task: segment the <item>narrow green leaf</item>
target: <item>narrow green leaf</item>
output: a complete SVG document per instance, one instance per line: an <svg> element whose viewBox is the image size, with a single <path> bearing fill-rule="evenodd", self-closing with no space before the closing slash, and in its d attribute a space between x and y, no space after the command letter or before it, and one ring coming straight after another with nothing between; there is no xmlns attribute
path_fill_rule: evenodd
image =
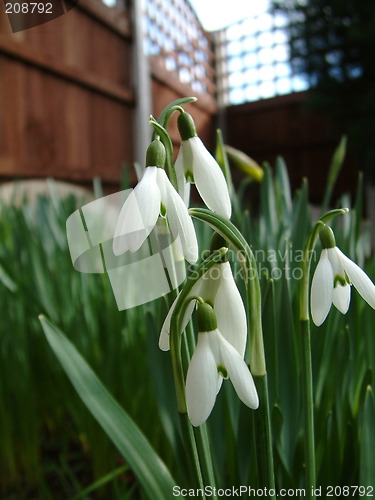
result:
<svg viewBox="0 0 375 500"><path fill-rule="evenodd" d="M364 410L362 422L361 449L360 447L360 479L359 483L363 486L375 486L375 445L374 447L375 439L375 404L374 395L371 386L368 386L367 389L364 404Z"/></svg>
<svg viewBox="0 0 375 500"><path fill-rule="evenodd" d="M339 174L343 165L346 153L347 136L343 136L333 155L330 167L328 174L324 196L322 204L322 214L327 210L332 196L333 190Z"/></svg>
<svg viewBox="0 0 375 500"><path fill-rule="evenodd" d="M16 283L14 281L9 275L7 271L4 268L0 262L0 282L2 282L11 292L15 292L18 288Z"/></svg>
<svg viewBox="0 0 375 500"><path fill-rule="evenodd" d="M74 500L80 499L97 490L115 479L123 473L128 470L128 465L122 465L104 476L100 478L92 484L83 490L78 493L73 499Z"/></svg>
<svg viewBox="0 0 375 500"><path fill-rule="evenodd" d="M216 132L216 140L215 157L223 172L227 183L229 191L231 198L234 190L233 186L232 179L228 157L225 147L221 130L218 129Z"/></svg>
<svg viewBox="0 0 375 500"><path fill-rule="evenodd" d="M297 249L303 248L308 233L311 227L311 217L308 199L308 183L306 179L304 179L300 191L296 195L293 205L292 215L293 213L293 220L290 228L291 234L290 239L293 243L293 247Z"/></svg>
<svg viewBox="0 0 375 500"><path fill-rule="evenodd" d="M48 341L70 380L84 403L122 455L150 498L163 500L170 497L175 482L164 464L155 452L142 432L106 389L80 354L64 334L45 317L41 315L39 318Z"/></svg>
<svg viewBox="0 0 375 500"><path fill-rule="evenodd" d="M292 210L292 198L289 177L286 165L284 159L279 156L276 159L276 178L280 203L280 207L283 214L284 220L289 222L290 215Z"/></svg>
<svg viewBox="0 0 375 500"><path fill-rule="evenodd" d="M263 216L265 220L266 236L267 240L270 244L274 244L275 239L277 234L277 214L276 203L275 190L273 182L273 177L271 169L268 164L264 163L264 175L262 184L261 189L261 209Z"/></svg>

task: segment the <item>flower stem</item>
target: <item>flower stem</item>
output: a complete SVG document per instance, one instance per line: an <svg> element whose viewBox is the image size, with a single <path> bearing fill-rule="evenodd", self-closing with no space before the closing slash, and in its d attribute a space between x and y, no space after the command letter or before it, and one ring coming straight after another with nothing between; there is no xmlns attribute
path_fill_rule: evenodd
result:
<svg viewBox="0 0 375 500"><path fill-rule="evenodd" d="M254 380L257 390L260 402L259 408L253 413L254 419L254 424L257 443L256 450L258 470L258 474L259 486L262 488L266 487L270 490L275 490L274 471L273 467L272 446L271 421L270 416L268 390L267 374L259 376L254 375ZM275 499L275 496L270 496L270 498Z"/></svg>
<svg viewBox="0 0 375 500"><path fill-rule="evenodd" d="M314 424L313 382L312 377L311 341L310 330L310 320L301 320L301 327L302 341L301 345L302 351L302 358L303 400L303 408L305 433L306 451L305 459L306 463L306 482L307 498L314 499L313 489L316 485L315 447Z"/></svg>
<svg viewBox="0 0 375 500"><path fill-rule="evenodd" d="M209 485L213 487L212 494L209 498L218 499L215 493L216 489L215 487L216 485L215 477L213 467L212 459L209 446L209 442L206 424L205 423L200 426L193 429L196 442L198 450L199 457L201 458L201 464L203 476L204 481L205 485Z"/></svg>
<svg viewBox="0 0 375 500"><path fill-rule="evenodd" d="M315 442L314 427L314 410L313 387L310 325L309 302L310 274L310 269L311 259L320 231L324 226L326 222L335 216L345 214L349 209L338 209L328 212L317 221L310 232L305 246L302 265L303 275L300 292L300 319L302 340L301 345L302 372L303 394L303 404L304 424L306 448L305 449L307 497L311 500L315 498L312 488L316 486Z"/></svg>
<svg viewBox="0 0 375 500"><path fill-rule="evenodd" d="M246 257L247 277L246 281L249 331L251 332L251 343L250 364L257 390L259 399L259 407L254 413L254 426L257 439L256 451L259 483L262 488L266 487L270 490L275 490L272 435L269 402L268 384L264 348L261 315L261 294L259 281L254 254L247 244L246 251ZM272 495L270 498L276 498Z"/></svg>
<svg viewBox="0 0 375 500"><path fill-rule="evenodd" d="M182 431L183 441L185 445L185 451L187 454L188 465L194 469L194 475L196 479L198 488L204 490L204 482L199 458L197 445L195 439L194 432L189 420L187 413L179 413L180 424ZM201 499L205 500L205 496L202 492Z"/></svg>

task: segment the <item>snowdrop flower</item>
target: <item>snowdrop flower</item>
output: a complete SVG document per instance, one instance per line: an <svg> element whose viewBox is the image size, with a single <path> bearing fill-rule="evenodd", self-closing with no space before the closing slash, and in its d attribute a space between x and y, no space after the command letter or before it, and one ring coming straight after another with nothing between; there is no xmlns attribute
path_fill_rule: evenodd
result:
<svg viewBox="0 0 375 500"><path fill-rule="evenodd" d="M173 237L179 236L185 259L194 264L198 258L198 246L194 226L185 204L169 180L164 170L165 159L166 155L164 145L156 139L150 145L147 151L146 166L142 177L123 205L118 218L113 243L114 254L118 256L127 251L135 252L139 249L156 225L159 216L166 218Z"/></svg>
<svg viewBox="0 0 375 500"><path fill-rule="evenodd" d="M175 163L175 167L179 192L187 205L188 204L189 194L189 182L194 182L201 197L208 208L222 216L229 219L231 215L231 203L227 184L223 173L219 165L205 147L200 139L197 135L194 122L190 114L183 112L178 116L178 126L182 141L180 150Z"/></svg>
<svg viewBox="0 0 375 500"><path fill-rule="evenodd" d="M210 270L199 279L192 288L190 298L196 297L200 297L206 302L212 304L222 336L237 350L242 358L245 352L247 337L247 325L246 314L242 299L234 279L229 262L220 262L212 266ZM169 350L169 335L171 317L178 298L177 297L169 311L162 327L159 342L160 349L165 351ZM182 321L182 330L184 330L193 312L196 302L197 301L191 300L188 305Z"/></svg>
<svg viewBox="0 0 375 500"><path fill-rule="evenodd" d="M352 283L362 297L371 307L375 309L375 286L365 272L356 264L346 257L336 245L334 236L330 227L324 226L320 232L320 237L323 249L313 277L311 291L311 308L312 318L315 324L319 326L324 322L333 303L340 312L344 314L348 311L351 295L351 285Z"/></svg>
<svg viewBox="0 0 375 500"><path fill-rule="evenodd" d="M242 402L250 408L254 409L258 408L259 401L255 385L251 374L243 358L235 348L226 340L217 327L216 315L209 304L205 303L198 306L198 325L199 331L197 345L189 365L186 381L186 400L188 416L193 426L198 426L203 424L209 416L214 406L217 394L220 390L223 379L230 379L238 396Z"/></svg>

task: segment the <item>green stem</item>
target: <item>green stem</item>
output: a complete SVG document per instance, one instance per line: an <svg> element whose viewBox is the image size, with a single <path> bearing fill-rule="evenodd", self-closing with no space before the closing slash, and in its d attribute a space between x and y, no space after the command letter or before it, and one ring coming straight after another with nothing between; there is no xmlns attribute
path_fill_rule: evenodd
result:
<svg viewBox="0 0 375 500"><path fill-rule="evenodd" d="M259 407L254 413L254 425L257 442L256 451L259 482L261 487L266 487L270 490L275 490L272 434L271 427L268 387L261 315L261 296L260 285L254 255L249 246L247 249L247 262L249 275L246 281L247 295L249 332L251 332L251 337L250 364L259 399Z"/></svg>
<svg viewBox="0 0 375 500"><path fill-rule="evenodd" d="M305 441L306 445L305 449L307 498L314 499L312 489L316 484L315 442L314 427L314 410L313 387L310 325L309 302L310 276L310 271L311 257L315 247L320 231L327 221L336 216L345 214L349 209L337 209L329 212L322 216L313 227L309 235L304 251L302 267L303 273L300 292L300 319L302 340L301 345L302 372L303 392L303 409L304 419Z"/></svg>
<svg viewBox="0 0 375 500"><path fill-rule="evenodd" d="M195 477L197 482L197 486L204 491L205 486L202 473L199 457L198 450L195 438L193 429L186 413L179 413L180 423L182 431L183 439L185 446L185 452L187 453L187 457L189 466L193 468ZM205 500L204 492L201 496L202 500Z"/></svg>
<svg viewBox="0 0 375 500"><path fill-rule="evenodd" d="M217 497L214 493L216 486L216 482L213 467L212 459L209 445L209 441L206 424L200 426L193 429L196 442L198 450L199 457L201 458L201 464L204 481L205 484L214 487L213 492L210 498L217 499Z"/></svg>
<svg viewBox="0 0 375 500"><path fill-rule="evenodd" d="M312 488L315 488L316 484L315 446L314 423L313 381L312 376L311 342L310 329L310 320L301 320L302 348L302 360L303 398L305 438L306 448L305 458L306 464L306 482L307 498L311 500L315 498Z"/></svg>
<svg viewBox="0 0 375 500"><path fill-rule="evenodd" d="M254 376L254 380L260 401L260 405L257 411L254 412L254 424L257 444L256 449L258 472L259 487L264 488L265 486L270 490L275 490L272 450L272 439L271 424L268 391L267 374L260 376ZM270 498L275 499L275 496L270 496Z"/></svg>

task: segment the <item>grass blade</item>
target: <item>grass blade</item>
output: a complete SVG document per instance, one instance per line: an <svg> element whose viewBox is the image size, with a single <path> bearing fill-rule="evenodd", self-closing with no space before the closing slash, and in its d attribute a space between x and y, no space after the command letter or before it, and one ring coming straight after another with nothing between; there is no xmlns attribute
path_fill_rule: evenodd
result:
<svg viewBox="0 0 375 500"><path fill-rule="evenodd" d="M375 449L374 445L375 441L375 404L374 395L371 387L369 386L366 392L364 407L363 422L361 441L360 468L360 484L364 486L375 486Z"/></svg>
<svg viewBox="0 0 375 500"><path fill-rule="evenodd" d="M138 479L140 483L150 498L163 500L170 497L174 482L169 472L138 427L113 398L99 380L86 362L65 335L44 316L40 316L40 320L47 339L51 347L80 397L89 410L118 449Z"/></svg>

